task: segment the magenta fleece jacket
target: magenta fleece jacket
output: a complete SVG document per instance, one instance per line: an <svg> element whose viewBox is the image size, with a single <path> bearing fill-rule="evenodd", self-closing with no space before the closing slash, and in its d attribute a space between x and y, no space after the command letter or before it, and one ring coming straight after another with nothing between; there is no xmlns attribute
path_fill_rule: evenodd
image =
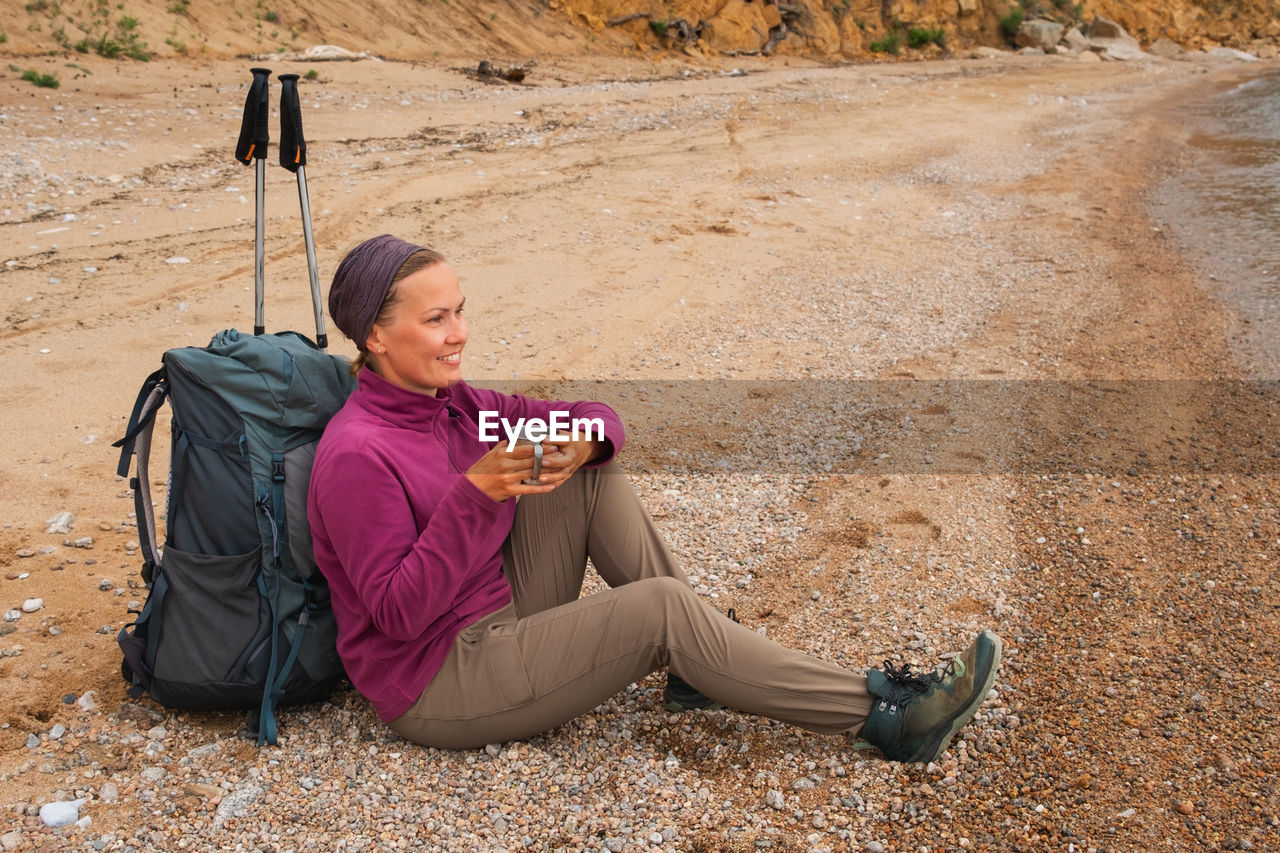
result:
<svg viewBox="0 0 1280 853"><path fill-rule="evenodd" d="M475 388L462 382L431 397L400 388L365 367L350 398L327 427L318 447L310 482L308 511L317 563L329 583L338 627L338 651L352 684L371 701L382 720L392 722L412 706L443 663L459 631L509 603L511 594L502 572L502 546L513 524L516 500L492 501L462 474L496 443L479 440L479 412L495 411L513 423L518 418L550 419L551 410L570 411L570 417L601 418L611 449L595 465L605 464L622 446L625 436L618 416L604 403L542 401Z"/></svg>

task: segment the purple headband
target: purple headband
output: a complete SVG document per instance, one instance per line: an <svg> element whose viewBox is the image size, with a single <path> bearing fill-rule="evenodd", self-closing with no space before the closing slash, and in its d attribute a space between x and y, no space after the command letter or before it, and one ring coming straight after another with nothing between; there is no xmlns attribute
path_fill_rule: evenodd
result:
<svg viewBox="0 0 1280 853"><path fill-rule="evenodd" d="M404 241L387 233L364 241L351 250L340 263L334 276L329 295L329 313L334 323L363 352L380 310L390 290L396 273L410 257L426 248Z"/></svg>

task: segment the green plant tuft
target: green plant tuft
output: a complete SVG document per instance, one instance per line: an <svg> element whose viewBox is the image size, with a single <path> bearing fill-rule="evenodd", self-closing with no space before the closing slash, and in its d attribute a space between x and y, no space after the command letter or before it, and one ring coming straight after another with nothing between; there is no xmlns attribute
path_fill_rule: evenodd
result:
<svg viewBox="0 0 1280 853"><path fill-rule="evenodd" d="M310 69L304 76L306 80L314 80L318 79L319 75L318 71L314 69Z"/></svg>
<svg viewBox="0 0 1280 853"><path fill-rule="evenodd" d="M52 74L38 72L34 70L27 70L22 73L22 79L31 82L38 87L55 89L59 88L60 84L56 76Z"/></svg>
<svg viewBox="0 0 1280 853"><path fill-rule="evenodd" d="M898 55L901 48L901 38L897 31L891 31L882 38L871 42L869 46L871 51L875 53L888 53L894 55Z"/></svg>
<svg viewBox="0 0 1280 853"><path fill-rule="evenodd" d="M649 26L651 30L658 38L664 37L669 27L669 22L665 20L649 20Z"/></svg>
<svg viewBox="0 0 1280 853"><path fill-rule="evenodd" d="M942 46L945 38L945 30L941 27L931 29L929 28L913 28L908 31L908 43L911 48L919 48L930 43Z"/></svg>
<svg viewBox="0 0 1280 853"><path fill-rule="evenodd" d="M1022 8L1014 8L1007 14L999 19L1000 27L1003 33L1008 40L1013 41L1023 20L1024 13Z"/></svg>

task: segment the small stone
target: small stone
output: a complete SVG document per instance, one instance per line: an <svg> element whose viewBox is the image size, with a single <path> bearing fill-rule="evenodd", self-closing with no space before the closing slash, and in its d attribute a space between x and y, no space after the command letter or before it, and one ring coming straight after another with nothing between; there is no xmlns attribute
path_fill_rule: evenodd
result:
<svg viewBox="0 0 1280 853"><path fill-rule="evenodd" d="M65 735L66 731L65 725L58 723L53 726L50 731L49 736L51 740L60 740Z"/></svg>
<svg viewBox="0 0 1280 853"><path fill-rule="evenodd" d="M27 558L35 556L37 552L33 549L29 548L24 548L17 551L17 556L20 558Z"/></svg>
<svg viewBox="0 0 1280 853"><path fill-rule="evenodd" d="M40 808L39 815L41 820L46 826L53 827L67 826L76 822L79 818L78 812L81 805L86 801L83 797L72 801L56 802L46 804Z"/></svg>
<svg viewBox="0 0 1280 853"><path fill-rule="evenodd" d="M118 786L113 781L108 781L101 786L98 795L98 799L105 803L113 803L118 801L120 794Z"/></svg>
<svg viewBox="0 0 1280 853"><path fill-rule="evenodd" d="M134 703L125 702L120 705L119 716L123 719L129 720L139 725L145 725L152 726L164 720L164 715Z"/></svg>
<svg viewBox="0 0 1280 853"><path fill-rule="evenodd" d="M23 837L20 831L14 830L0 836L0 848L7 851L11 851L19 849L23 843Z"/></svg>
<svg viewBox="0 0 1280 853"><path fill-rule="evenodd" d="M33 613L38 611L43 608L44 604L43 599L39 598L34 598L25 600L22 606L22 611L26 613Z"/></svg>
<svg viewBox="0 0 1280 853"><path fill-rule="evenodd" d="M22 614L19 610L12 609L5 612L4 617L4 622L14 622L20 619Z"/></svg>
<svg viewBox="0 0 1280 853"><path fill-rule="evenodd" d="M77 706L84 711L91 711L97 708L97 704L94 695L94 691L90 690L84 693L76 702Z"/></svg>
<svg viewBox="0 0 1280 853"><path fill-rule="evenodd" d="M486 744L484 748L487 755L493 758L497 758L501 752L501 745L496 743Z"/></svg>
<svg viewBox="0 0 1280 853"><path fill-rule="evenodd" d="M36 734L32 733L28 737L26 744L27 749L35 749L39 747L41 743L40 739Z"/></svg>
<svg viewBox="0 0 1280 853"><path fill-rule="evenodd" d="M73 543L74 547L82 549L87 549L93 547L93 541L92 537L86 537L77 538Z"/></svg>
<svg viewBox="0 0 1280 853"><path fill-rule="evenodd" d="M64 633L64 629L60 627L55 625L48 628L48 635L52 637L54 636L58 636L63 633Z"/></svg>
<svg viewBox="0 0 1280 853"><path fill-rule="evenodd" d="M74 516L69 511L61 511L45 521L47 526L46 534L69 534L71 526L74 522Z"/></svg>
<svg viewBox="0 0 1280 853"><path fill-rule="evenodd" d="M1192 802L1185 800L1180 800L1175 803L1175 809L1179 814L1186 815L1192 815L1195 810Z"/></svg>
<svg viewBox="0 0 1280 853"><path fill-rule="evenodd" d="M164 767L148 767L139 774L141 779L152 784L159 782L168 774Z"/></svg>
<svg viewBox="0 0 1280 853"><path fill-rule="evenodd" d="M871 841L866 844L865 849L866 853L884 853L884 848L881 842L877 841Z"/></svg>
<svg viewBox="0 0 1280 853"><path fill-rule="evenodd" d="M63 696L61 700L64 704L72 704L76 702L77 697L75 693L68 693Z"/></svg>
<svg viewBox="0 0 1280 853"><path fill-rule="evenodd" d="M786 805L782 793L777 790L769 790L765 797L765 804L775 809L780 810Z"/></svg>
<svg viewBox="0 0 1280 853"><path fill-rule="evenodd" d="M105 578L100 581L98 585L98 589L102 591L107 591L113 589L115 585L111 580Z"/></svg>

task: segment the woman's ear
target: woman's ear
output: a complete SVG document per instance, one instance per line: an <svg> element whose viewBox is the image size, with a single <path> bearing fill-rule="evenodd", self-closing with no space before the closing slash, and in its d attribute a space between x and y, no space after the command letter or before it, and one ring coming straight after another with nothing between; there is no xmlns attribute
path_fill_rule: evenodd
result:
<svg viewBox="0 0 1280 853"><path fill-rule="evenodd" d="M379 355L385 353L386 347L381 343L380 328L375 324L372 328L369 335L366 340L365 347L367 352Z"/></svg>

